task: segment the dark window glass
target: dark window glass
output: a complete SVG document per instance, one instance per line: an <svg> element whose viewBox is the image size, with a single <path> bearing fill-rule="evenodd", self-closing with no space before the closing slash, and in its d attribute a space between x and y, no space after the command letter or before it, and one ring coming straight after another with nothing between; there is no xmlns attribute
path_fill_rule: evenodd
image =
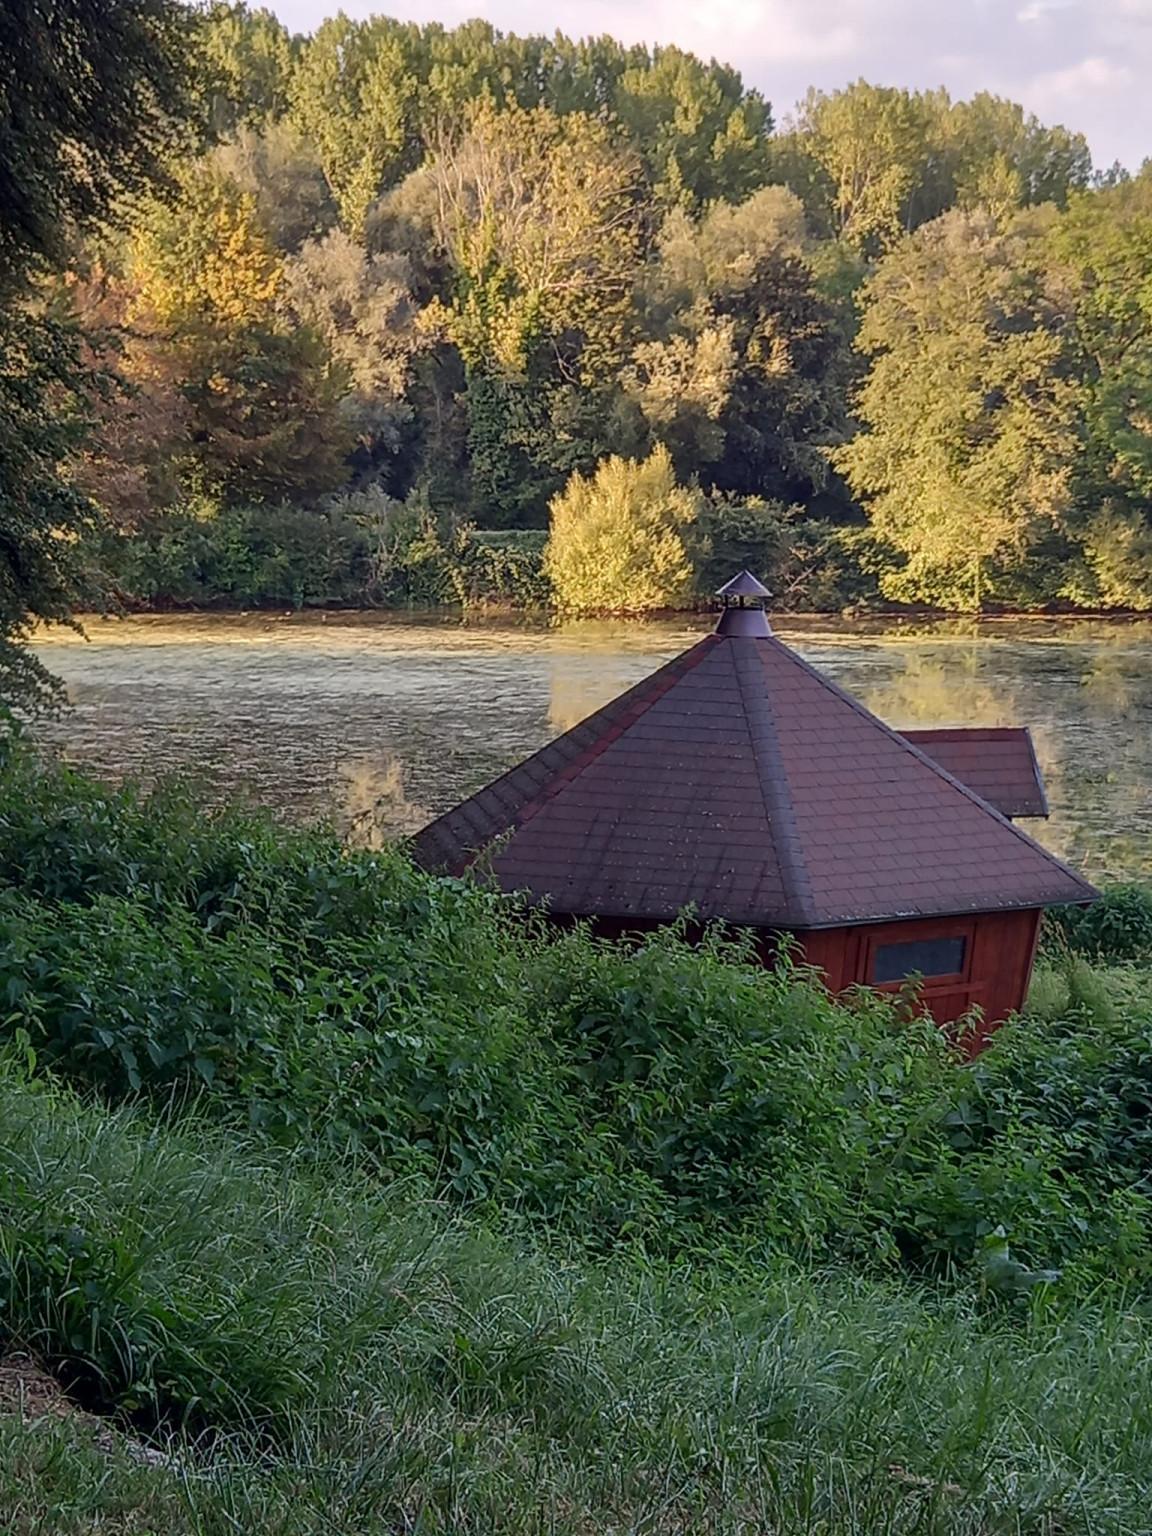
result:
<svg viewBox="0 0 1152 1536"><path fill-rule="evenodd" d="M872 981L876 984L900 981L915 972L926 977L958 974L964 970L966 939L961 936L910 941L879 946L875 952Z"/></svg>

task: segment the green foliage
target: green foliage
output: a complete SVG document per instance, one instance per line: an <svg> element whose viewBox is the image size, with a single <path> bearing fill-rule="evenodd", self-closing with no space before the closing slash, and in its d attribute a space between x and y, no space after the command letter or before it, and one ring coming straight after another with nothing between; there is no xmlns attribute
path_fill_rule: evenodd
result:
<svg viewBox="0 0 1152 1536"><path fill-rule="evenodd" d="M624 128L648 161L656 195L665 204L703 208L720 201L739 202L767 180L767 142L772 124L770 108L757 91L746 90L738 73L713 61L708 64L676 47L662 47L622 74L616 91L615 110Z"/></svg>
<svg viewBox="0 0 1152 1536"><path fill-rule="evenodd" d="M291 75L299 54L299 43L269 9L251 9L243 1L215 0L207 13L200 37L201 58L209 86L211 122L219 135L241 128L261 128L282 117L288 106Z"/></svg>
<svg viewBox="0 0 1152 1536"><path fill-rule="evenodd" d="M558 116L545 110L495 112L480 108L460 144L446 146L430 167L439 209L437 236L454 263L455 290L441 320L469 369L516 378L522 376L539 348L558 346L587 380L620 352L640 257L639 164L604 124L585 114Z"/></svg>
<svg viewBox="0 0 1152 1536"><path fill-rule="evenodd" d="M109 533L88 546L88 556L103 580L128 607L362 607L451 604L525 608L545 606L550 591L542 570L544 533L484 534L467 527L442 535L429 511L414 497L403 503L374 487L330 497L312 508L280 504L226 507L194 502L143 522L129 534Z"/></svg>
<svg viewBox="0 0 1152 1536"><path fill-rule="evenodd" d="M699 524L700 559L696 578L699 597L708 599L741 568L755 571L772 592L774 609L825 612L837 612L852 606L872 606L880 602L867 529L842 527L803 517L803 509L755 499L714 495L707 499Z"/></svg>
<svg viewBox="0 0 1152 1536"><path fill-rule="evenodd" d="M508 607L523 610L545 609L551 597L551 586L544 572L544 554L548 536L543 530L467 531L456 543L461 569L461 600L466 607Z"/></svg>
<svg viewBox="0 0 1152 1536"><path fill-rule="evenodd" d="M832 93L810 92L787 132L772 139L769 107L730 67L677 50L504 33L479 20L455 28L335 15L308 38L293 37L270 11L221 2L192 22L191 87L224 141L207 156L173 155L164 196L125 201L132 237L123 244L89 232L70 283L86 321L121 332L92 350L123 388L95 413L93 444L74 453L73 478L125 529L204 493L236 502L303 502L377 482L402 501L417 487L437 509L403 581L377 582L373 600L472 601L519 578L481 571L463 528L541 529L563 487L611 457L640 460L664 447L680 481L711 495L803 507L779 556L790 602L826 607L883 598L947 608L1078 606L1146 609L1152 602L1152 335L1144 276L1152 250L1147 176L1093 178L1084 140L984 91L966 101L857 82ZM143 130L140 164L124 162L118 133L103 141L108 181L139 193L147 154L170 142L188 91L176 90ZM153 0L131 13L156 42L176 36ZM77 212L64 160L60 208ZM872 537L857 533L862 507L872 513Z"/></svg>
<svg viewBox="0 0 1152 1536"><path fill-rule="evenodd" d="M360 237L368 209L383 188L411 168L409 122L417 84L407 55L405 31L401 24L380 16L358 23L341 14L324 21L311 38L291 79L291 109L293 121L318 148L324 171L349 234Z"/></svg>
<svg viewBox="0 0 1152 1536"><path fill-rule="evenodd" d="M644 302L649 338L638 343L622 378L627 398L635 404L651 437L668 445L681 476L697 474L706 488L747 496L807 501L828 484L827 449L847 431L844 394L849 368L846 332L835 306L819 292L798 199L780 187L765 188L740 206L716 205L695 225L679 209L666 220L659 240L659 257L645 276Z"/></svg>
<svg viewBox="0 0 1152 1536"><path fill-rule="evenodd" d="M927 226L885 258L868 284L858 347L874 360L856 404L867 430L839 451L836 459L857 493L868 499L874 531L905 557L905 565L887 572L882 585L889 596L978 610L996 591L999 571L1019 565L1062 525L1071 504L1071 472L1079 444L1077 425L1078 396L1068 356L1067 316L1028 222L1001 231L988 217L952 213Z"/></svg>
<svg viewBox="0 0 1152 1536"><path fill-rule="evenodd" d="M413 1185L384 1190L351 1161L288 1155L215 1125L156 1123L138 1110L111 1112L31 1081L9 1063L0 1077L1 1338L46 1357L91 1406L120 1408L120 1421L0 1417L0 1500L16 1528L86 1536L95 1520L108 1531L152 1530L180 1536L231 1529L295 1536L402 1528L416 1505L428 1529L534 1536L543 1528L697 1530L740 1536L755 1522L784 1536L853 1536L911 1528L930 1536L982 1536L999 1528L1118 1533L1138 1529L1145 1512L1152 1362L1141 1314L1122 1296L1056 1309L1043 1283L1026 1295L992 1287L1000 1237L984 1248L984 1288L954 1298L851 1276L758 1265L743 1272L709 1266L579 1262L557 1243L543 1250L456 1221ZM159 1420L168 1461L150 1466L117 1427L153 1428Z"/></svg>
<svg viewBox="0 0 1152 1536"><path fill-rule="evenodd" d="M1048 928L1076 953L1092 960L1111 962L1144 961L1152 958L1152 893L1145 886L1121 885L1108 889L1100 900L1085 908L1068 907L1054 910L1047 919Z"/></svg>
<svg viewBox="0 0 1152 1536"><path fill-rule="evenodd" d="M800 509L761 500L714 496L705 503L699 525L700 540L707 551L697 570L697 587L702 596L709 597L741 570L752 570L777 594L777 574L786 555Z"/></svg>
<svg viewBox="0 0 1152 1536"><path fill-rule="evenodd" d="M346 457L356 437L352 414L341 409L349 384L360 385L359 375L344 376L349 361L338 348L319 295L302 281L303 255L293 262L295 311L282 318L276 307L285 299L286 266L259 221L256 198L214 165L189 172L177 204L157 204L136 235L132 263L138 321L163 328L184 372L183 393L191 408L190 434L193 455L207 483L238 499L317 495L346 481Z"/></svg>
<svg viewBox="0 0 1152 1536"><path fill-rule="evenodd" d="M36 621L69 622L71 610L87 586L75 541L94 527L97 511L84 495L60 477L60 465L83 439L91 416L92 395L105 381L84 369L78 330L66 317L23 309L0 311L0 703L44 708L60 701L57 685L25 646Z"/></svg>
<svg viewBox="0 0 1152 1536"><path fill-rule="evenodd" d="M1084 138L1061 127L1045 127L1017 105L982 91L967 102L952 102L946 91L915 92L858 81L830 94L812 90L801 105L795 129L774 147L775 173L802 196L816 226L875 258L904 235L952 208L984 208L1003 218L1024 205L1066 202L1071 192L1088 186L1092 161Z"/></svg>
<svg viewBox="0 0 1152 1536"><path fill-rule="evenodd" d="M577 473L552 504L552 524L544 563L559 609L573 613L619 612L636 613L682 605L690 594L693 577L693 543L703 500L698 493L677 484L668 450L658 446L645 462L632 462L617 458L606 459L589 479Z"/></svg>
<svg viewBox="0 0 1152 1536"><path fill-rule="evenodd" d="M337 212L314 146L291 123L281 120L268 123L263 129L242 128L214 150L209 163L228 181L253 200L258 221L281 254L294 255L306 241L321 239L337 222Z"/></svg>
<svg viewBox="0 0 1152 1536"><path fill-rule="evenodd" d="M48 16L34 0L9 0L0 19L0 163L4 170L4 193L0 208L0 294L17 292L28 271L64 260L71 230L102 225L124 199L148 191L172 150L184 141L187 121L192 117L192 56L197 24L196 13L173 0L62 0Z"/></svg>
<svg viewBox="0 0 1152 1536"><path fill-rule="evenodd" d="M92 402L112 382L85 359L76 323L32 290L33 280L64 260L76 231L91 232L122 211L123 201L150 188L191 114L191 73L186 55L196 22L192 12L171 0L66 0L47 16L39 5L20 2L5 6L0 22L0 360L0 705L36 708L58 701L56 685L26 648L30 631L38 620L66 621L86 591L75 541L94 524L96 509L66 477L65 464L81 449L92 414Z"/></svg>
<svg viewBox="0 0 1152 1536"><path fill-rule="evenodd" d="M116 1100L141 1093L163 1106L188 1103L282 1144L353 1152L377 1172L418 1176L444 1197L554 1222L595 1248L643 1242L653 1249L908 1267L920 1275L981 1274L990 1240L1009 1242L1014 1275L1061 1267L1071 1287L1117 1273L1142 1283L1152 1265L1144 1131L1129 1111L1152 1048L1147 1007L1103 1005L1076 976L1044 1026L1008 1026L975 1065L963 1066L930 1022L902 1022L888 1001L871 994L837 1004L802 970L765 971L738 940L672 928L633 943L598 943L579 930L552 931L486 888L422 875L397 854L350 853L324 834L283 833L258 816L212 813L172 790L153 797L99 787L10 750L0 824L0 1033L52 1072ZM1092 1117L1067 1118L1079 1102L1097 1104Z"/></svg>

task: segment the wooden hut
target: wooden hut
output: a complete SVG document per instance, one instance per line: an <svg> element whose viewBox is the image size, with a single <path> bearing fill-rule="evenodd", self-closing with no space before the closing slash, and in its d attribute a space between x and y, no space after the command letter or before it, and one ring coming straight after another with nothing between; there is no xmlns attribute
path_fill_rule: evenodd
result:
<svg viewBox="0 0 1152 1536"><path fill-rule="evenodd" d="M834 991L857 983L892 990L919 975L923 1004L944 1024L979 1006L987 1031L1025 1000L1043 908L1095 900L1095 889L1011 822L1010 815L1047 814L1030 738L1022 731L895 732L773 635L762 602L768 593L744 571L720 591L726 605L714 632L430 825L414 838L413 854L427 869L460 874L478 861L502 888L530 893L557 919L589 918L599 932L615 936L669 922L691 905L702 921L719 919L758 931L768 960L782 931L793 934Z"/></svg>

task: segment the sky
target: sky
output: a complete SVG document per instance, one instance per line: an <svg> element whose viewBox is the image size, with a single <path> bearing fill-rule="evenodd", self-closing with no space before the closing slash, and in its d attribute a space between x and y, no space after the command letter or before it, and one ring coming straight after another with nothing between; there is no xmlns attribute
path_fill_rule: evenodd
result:
<svg viewBox="0 0 1152 1536"><path fill-rule="evenodd" d="M408 20L455 23L480 15L504 31L540 33L560 30L572 36L610 34L626 42L673 43L733 65L772 102L777 124L811 85L830 90L862 76L873 83L925 88L943 85L960 98L983 88L1019 101L1045 121L1062 123L1086 134L1098 167L1118 161L1134 170L1152 153L1152 0L374 0L265 0L294 31L308 32L338 7L354 18L381 12Z"/></svg>

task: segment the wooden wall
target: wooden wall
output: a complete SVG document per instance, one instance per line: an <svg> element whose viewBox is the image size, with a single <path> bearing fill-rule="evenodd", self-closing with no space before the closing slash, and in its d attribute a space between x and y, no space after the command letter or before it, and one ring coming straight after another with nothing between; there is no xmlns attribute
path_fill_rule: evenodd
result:
<svg viewBox="0 0 1152 1536"><path fill-rule="evenodd" d="M854 984L871 984L875 951L881 945L925 939L940 939L963 936L966 940L964 970L952 977L924 978L921 995L925 1007L941 1025L955 1021L976 1003L984 1010L985 1026L973 1043L974 1049L1010 1012L1022 1006L1029 986L1039 926L1040 911L1034 910L978 914L961 918L936 918L813 931L800 934L806 960L823 972L830 990L839 991ZM877 990L898 991L900 983L888 983Z"/></svg>

